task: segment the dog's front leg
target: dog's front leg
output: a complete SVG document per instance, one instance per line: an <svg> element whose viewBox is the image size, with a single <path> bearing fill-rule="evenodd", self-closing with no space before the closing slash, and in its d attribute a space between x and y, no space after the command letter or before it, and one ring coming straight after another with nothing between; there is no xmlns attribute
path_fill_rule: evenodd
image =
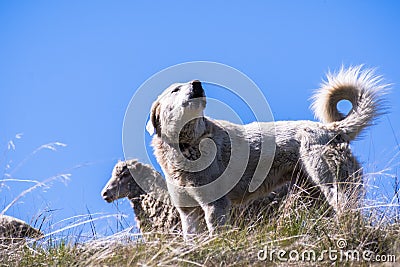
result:
<svg viewBox="0 0 400 267"><path fill-rule="evenodd" d="M229 213L231 206L229 199L225 196L211 203L207 204L201 204L201 206L204 212L206 224L209 232L210 237L211 236L218 232L219 228L225 224L227 220L227 217Z"/></svg>
<svg viewBox="0 0 400 267"><path fill-rule="evenodd" d="M177 207L178 212L179 212L182 224L182 228L184 237L185 240L189 240L193 237L198 233L199 233L200 228L200 224L201 208L199 207Z"/></svg>

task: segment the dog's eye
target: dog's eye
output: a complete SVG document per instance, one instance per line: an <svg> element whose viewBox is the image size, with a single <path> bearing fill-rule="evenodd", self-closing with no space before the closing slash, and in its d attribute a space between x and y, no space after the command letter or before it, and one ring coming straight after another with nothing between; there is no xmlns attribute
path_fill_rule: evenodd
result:
<svg viewBox="0 0 400 267"><path fill-rule="evenodd" d="M175 87L177 88L173 89L171 93L174 93L179 91L181 89L179 87Z"/></svg>

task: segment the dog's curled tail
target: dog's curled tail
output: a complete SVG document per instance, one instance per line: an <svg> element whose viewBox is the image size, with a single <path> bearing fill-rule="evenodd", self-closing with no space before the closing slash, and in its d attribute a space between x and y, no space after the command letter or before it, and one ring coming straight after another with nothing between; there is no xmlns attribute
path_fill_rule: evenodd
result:
<svg viewBox="0 0 400 267"><path fill-rule="evenodd" d="M316 117L323 123L332 123L335 128L340 130L348 135L352 141L362 130L371 125L378 116L385 113L384 99L383 97L388 89L389 85L382 82L382 77L375 74L373 69L362 69L362 65L358 66L346 68L342 67L338 73L327 73L327 80L323 82L312 98L313 99L312 108ZM347 115L341 113L337 108L337 103L342 100L347 100L351 102L352 108Z"/></svg>

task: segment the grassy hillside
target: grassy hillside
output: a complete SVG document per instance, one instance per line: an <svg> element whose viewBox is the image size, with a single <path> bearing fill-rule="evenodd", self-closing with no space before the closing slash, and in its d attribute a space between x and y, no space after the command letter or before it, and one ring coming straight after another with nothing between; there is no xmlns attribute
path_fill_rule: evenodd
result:
<svg viewBox="0 0 400 267"><path fill-rule="evenodd" d="M232 226L222 230L221 234L209 239L205 234L190 242L184 242L180 234L146 233L142 235L124 231L102 239L95 239L85 242L75 242L73 236L58 241L48 238L44 241L33 241L27 244L2 245L0 252L0 266L83 266L93 265L104 266L176 266L223 266L264 265L272 262L277 265L285 265L289 263L295 265L338 265L344 263L352 265L368 265L373 262L400 262L400 226L398 208L394 206L383 210L372 207L361 211L344 214L339 217L327 216L327 207L310 207L299 194L292 194L269 216L264 216L261 211L257 217L249 219L245 217L240 221L231 222Z"/></svg>

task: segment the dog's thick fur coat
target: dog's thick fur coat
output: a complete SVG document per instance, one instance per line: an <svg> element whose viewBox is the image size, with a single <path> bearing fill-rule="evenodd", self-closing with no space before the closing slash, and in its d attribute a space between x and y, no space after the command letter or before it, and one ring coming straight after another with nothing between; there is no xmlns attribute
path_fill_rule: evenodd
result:
<svg viewBox="0 0 400 267"><path fill-rule="evenodd" d="M381 78L374 75L373 70L363 70L359 66L341 70L335 74L328 74L327 80L315 94L312 106L316 116L322 122L300 121L257 122L245 125L238 125L225 121L209 119L203 115L206 99L201 83L197 80L187 83L172 85L164 91L152 105L149 132L156 131L152 144L156 157L166 176L174 205L178 208L185 237L198 232L198 216L193 211L197 209L191 204L185 206L185 202L195 202L204 212L205 219L210 235L214 232L217 226L224 224L231 205L240 203L264 196L277 187L289 182L294 182L304 178L318 186L330 205L338 212L350 205L350 195L359 194L362 181L360 165L350 151L349 142L357 137L361 131L371 124L382 111L382 95L387 86L381 83ZM253 193L249 189L252 178L258 167L259 161L261 165L271 163L271 167L260 186ZM216 181L227 172L232 180L232 188L225 182L204 193L199 188ZM341 114L336 107L339 100L349 100L352 104L352 108L348 115ZM210 198L210 194L223 193L228 187L229 191L216 199ZM209 153L211 146L205 147L211 139L216 153ZM207 162L207 166L200 166L202 162ZM265 144L271 146L265 150ZM248 153L243 152L247 146Z"/></svg>

